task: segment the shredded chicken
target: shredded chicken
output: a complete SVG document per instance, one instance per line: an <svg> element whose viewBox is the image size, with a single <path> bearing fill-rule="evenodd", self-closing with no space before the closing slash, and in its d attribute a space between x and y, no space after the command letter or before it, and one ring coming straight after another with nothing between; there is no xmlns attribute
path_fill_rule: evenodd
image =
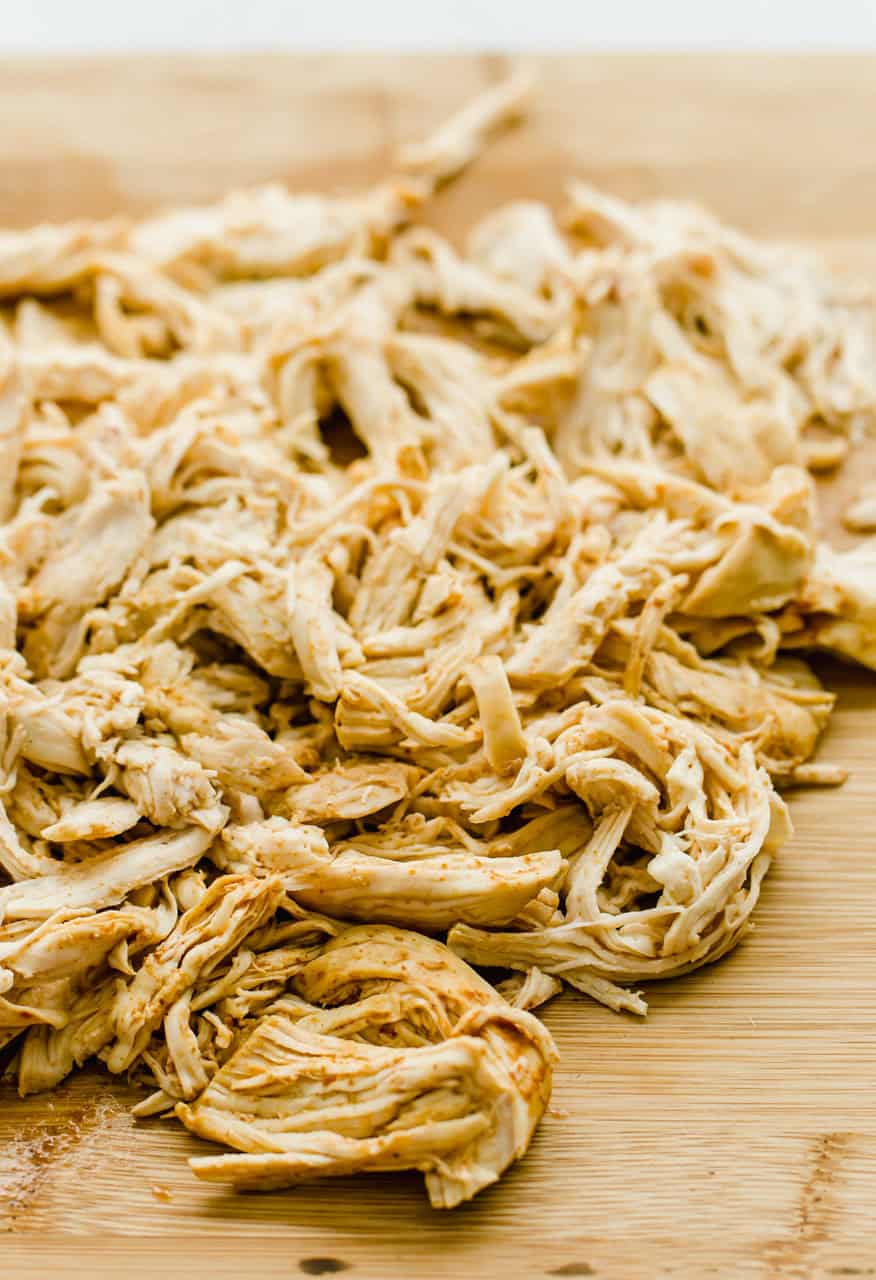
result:
<svg viewBox="0 0 876 1280"><path fill-rule="evenodd" d="M342 1174L358 1169L418 1168L424 1172L431 1202L437 1207L452 1207L491 1183L524 1151L548 1100L555 1053L549 1034L533 1016L509 1006L489 985L439 943L416 934L382 926L363 926L343 931L291 977L287 996L278 1000L191 1105L177 1104L176 1113L193 1132L247 1153L191 1160L197 1176L242 1187L278 1187L312 1177Z"/></svg>
<svg viewBox="0 0 876 1280"><path fill-rule="evenodd" d="M433 1205L450 1208L496 1180L525 1150L549 1098L555 1048L532 1013L569 984L613 1009L645 1014L644 985L724 956L748 931L765 872L792 832L784 789L843 782L842 769L812 760L833 703L800 654L823 647L876 669L876 551L870 541L840 552L818 540L813 472L837 465L876 419L876 362L870 305L795 251L755 243L687 204L630 205L576 182L564 217L528 200L489 213L458 248L415 221L419 207L521 111L529 87L524 76L497 87L399 158L398 174L362 196L292 195L274 186L135 222L81 223L0 234L0 1036L22 1095L50 1088L93 1057L145 1087L136 1115L168 1115L234 1152L191 1161L197 1176L253 1189L359 1170L420 1168ZM870 492L845 515L853 529L876 527ZM504 972L494 988L468 965Z"/></svg>

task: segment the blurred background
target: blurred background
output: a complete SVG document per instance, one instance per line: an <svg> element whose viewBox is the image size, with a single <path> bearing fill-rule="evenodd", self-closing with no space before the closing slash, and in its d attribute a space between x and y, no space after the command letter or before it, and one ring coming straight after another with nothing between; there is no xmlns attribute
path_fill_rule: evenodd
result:
<svg viewBox="0 0 876 1280"><path fill-rule="evenodd" d="M144 49L306 49L315 50L373 48L426 49L480 47L545 51L570 48L767 48L852 50L876 47L876 0L735 0L722 4L700 0L509 0L445 0L435 4L406 0L157 0L135 5L115 0L5 0L0 45L6 52L97 51Z"/></svg>
<svg viewBox="0 0 876 1280"><path fill-rule="evenodd" d="M836 260L863 262L861 243L876 256L872 211L876 206L876 78L868 51L876 50L876 0L442 0L64 0L2 0L0 226L143 211L159 204L209 201L234 186L277 180L299 189L359 188L386 174L398 143L422 135L523 57L536 68L539 90L525 128L489 150L478 167L479 181L456 184L440 202L446 230L464 227L499 193L559 201L571 172L633 200L670 194L703 202L740 227L766 234L827 238ZM661 55L648 60L630 56L641 50Z"/></svg>

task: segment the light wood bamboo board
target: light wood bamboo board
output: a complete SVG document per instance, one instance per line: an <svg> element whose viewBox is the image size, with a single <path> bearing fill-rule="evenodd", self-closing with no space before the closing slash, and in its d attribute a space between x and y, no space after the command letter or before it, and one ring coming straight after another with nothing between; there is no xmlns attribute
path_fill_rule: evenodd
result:
<svg viewBox="0 0 876 1280"><path fill-rule="evenodd" d="M0 1096L0 1268L3 1277L291 1277L334 1273L404 1280L443 1276L611 1276L876 1276L876 680L828 662L819 669L841 698L821 755L852 770L842 790L800 793L792 800L796 835L767 880L754 935L721 965L651 990L648 1022L619 1017L572 993L554 1002L545 1014L562 1054L553 1103L527 1158L497 1186L451 1216L429 1210L418 1175L343 1180L279 1194L234 1197L193 1179L183 1158L202 1146L174 1125L131 1120L128 1091L95 1073L78 1076L54 1095L19 1102L8 1090ZM297 187L355 186L383 173L395 144L425 130L503 70L500 58L263 58L24 61L3 64L0 79L0 223L18 224L210 198L235 185L278 179ZM532 122L497 145L471 174L442 196L435 218L453 233L499 199L522 196L559 200L564 178L574 172L625 196L674 195L699 199L749 231L813 242L844 268L876 281L876 58L574 57L543 63L541 91ZM876 460L864 453L828 495L832 510Z"/></svg>

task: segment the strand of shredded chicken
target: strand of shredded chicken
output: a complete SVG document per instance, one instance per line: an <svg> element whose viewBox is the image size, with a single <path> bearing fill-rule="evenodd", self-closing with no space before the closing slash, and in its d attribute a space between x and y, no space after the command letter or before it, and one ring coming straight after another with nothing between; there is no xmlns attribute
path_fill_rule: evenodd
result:
<svg viewBox="0 0 876 1280"><path fill-rule="evenodd" d="M531 1010L569 984L614 1009L645 1013L640 984L687 972L728 952L747 931L770 860L791 832L781 787L842 780L841 770L811 761L833 703L798 653L821 646L876 668L876 551L869 542L842 554L817 541L812 470L836 465L876 417L876 360L868 305L796 253L751 242L696 208L665 202L637 208L575 183L563 218L530 201L501 208L476 225L461 250L414 222L418 206L521 110L529 86L521 76L495 89L401 159L400 176L361 196L292 195L278 186L233 194L213 207L167 212L143 221L45 226L0 234L0 1036L22 1095L50 1088L92 1057L146 1086L137 1115L166 1114L236 1152L192 1161L198 1176L253 1187L366 1169L420 1168L435 1206L452 1206L495 1180L525 1149L548 1100L555 1049ZM509 973L493 989L468 964Z"/></svg>

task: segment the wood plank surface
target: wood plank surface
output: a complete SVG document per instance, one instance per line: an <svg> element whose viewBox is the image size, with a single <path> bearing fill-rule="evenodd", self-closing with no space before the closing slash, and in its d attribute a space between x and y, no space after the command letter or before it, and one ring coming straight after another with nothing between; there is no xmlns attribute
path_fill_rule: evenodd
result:
<svg viewBox="0 0 876 1280"><path fill-rule="evenodd" d="M360 1277L639 1276L876 1276L876 680L826 660L818 670L841 699L820 755L852 771L842 790L799 792L791 805L797 832L767 880L753 936L720 965L650 990L650 1018L639 1024L569 993L545 1012L562 1054L552 1106L527 1157L496 1187L448 1217L429 1210L418 1174L342 1180L288 1192L234 1197L193 1179L183 1157L205 1146L166 1121L135 1122L127 1111L132 1095L96 1072L81 1073L53 1095L21 1101L0 1091L0 1265L3 1277L286 1277L340 1273ZM426 130L469 94L503 74L496 56L449 58L252 57L10 61L0 67L0 225L117 212L216 196L231 186L278 178L295 187L354 187L383 173L396 143ZM699 199L747 230L814 243L847 272L876 281L876 57L573 57L541 61L541 88L531 123L500 142L466 178L442 195L434 219L453 234L497 200L523 195L558 201L565 177L574 172L625 196L673 195ZM859 453L829 497L832 511L864 473L876 474L876 451Z"/></svg>

